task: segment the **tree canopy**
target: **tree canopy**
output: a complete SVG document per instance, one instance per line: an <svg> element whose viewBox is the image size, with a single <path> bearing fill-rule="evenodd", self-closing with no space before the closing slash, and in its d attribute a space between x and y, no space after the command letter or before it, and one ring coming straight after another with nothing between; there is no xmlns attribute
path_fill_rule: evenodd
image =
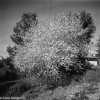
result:
<svg viewBox="0 0 100 100"><path fill-rule="evenodd" d="M30 28L31 29L33 27L35 27L38 23L37 17L36 13L32 13L28 12L29 13L24 13L22 16L21 21L18 22L14 28L13 32L14 30L14 34L11 35L11 39L15 44L13 47L9 46L7 47L7 51L9 55L9 57L13 58L12 57L17 53L13 52L17 49L16 46L16 45L20 45L23 46L24 45L24 41L23 38L28 34L30 33L28 32Z"/></svg>
<svg viewBox="0 0 100 100"><path fill-rule="evenodd" d="M88 42L86 43L90 43L91 41L91 39L94 35L95 30L96 32L96 26L95 28L94 22L90 13L87 13L86 11L82 11L80 12L81 16L80 20L82 25L83 30L84 30L82 34L82 37L86 39L84 40Z"/></svg>
<svg viewBox="0 0 100 100"><path fill-rule="evenodd" d="M70 12L66 13L61 13L57 15L53 15L49 21L48 18L45 22L45 23L41 20L37 21L39 22L37 26L36 24L36 27L32 27L28 32L26 36L23 39L25 46L17 45L16 55L13 60L14 65L22 71L26 71L29 73L32 71L40 76L42 72L43 74L48 73L48 75L58 75L58 70L62 65L66 70L66 71L71 69L69 68L73 67L77 72L85 66L85 61L86 60L82 59L88 55L88 45L90 41L88 42L87 40L91 38L91 36L95 31L95 27L93 23L92 17L87 13L83 11L79 13L74 13ZM93 28L89 27L92 26ZM88 36L89 34L89 38Z"/></svg>
<svg viewBox="0 0 100 100"><path fill-rule="evenodd" d="M21 21L18 22L14 28L14 34L12 35L11 36L12 41L16 44L19 45L23 45L24 43L23 42L23 38L26 34L31 27L32 29L32 27L37 25L38 23L37 17L36 13L24 13L22 16L22 17Z"/></svg>

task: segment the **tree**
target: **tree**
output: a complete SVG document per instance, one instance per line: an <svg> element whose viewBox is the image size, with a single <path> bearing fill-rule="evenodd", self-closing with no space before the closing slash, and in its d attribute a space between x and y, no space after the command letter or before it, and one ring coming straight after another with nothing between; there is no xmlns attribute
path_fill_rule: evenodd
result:
<svg viewBox="0 0 100 100"><path fill-rule="evenodd" d="M13 62L15 66L16 67L20 69L20 71L24 72L29 73L30 76L34 74L39 77L41 76L41 75L46 77L46 81L48 77L55 80L62 76L64 74L68 75L67 71L72 72L69 70L73 70L73 72L78 73L85 71L82 69L86 69L86 60L84 59L88 54L88 45L87 41L82 37L83 33L88 32L81 26L83 25L81 22L81 13L77 14L77 13L68 12L70 13L61 13L57 15L55 15L49 20L45 21L45 23L41 21L36 27L34 27L30 30L29 31L30 34L29 34L23 39L28 40L30 41L28 42L26 41L24 46L22 46L18 45L17 50L14 50L18 53L14 56Z"/></svg>
<svg viewBox="0 0 100 100"><path fill-rule="evenodd" d="M7 47L7 51L9 55L10 56L6 58L6 65L9 66L10 69L14 69L14 64L12 62L13 59L16 54L15 50L17 50L17 49L16 45L12 47L10 46Z"/></svg>
<svg viewBox="0 0 100 100"><path fill-rule="evenodd" d="M95 31L96 31L96 26L95 28L94 22L91 16L91 14L86 12L87 11L82 11L80 14L81 18L80 18L83 30L84 30L82 34L82 36L85 40L86 42L87 40L88 45L91 41L91 37L92 38Z"/></svg>
<svg viewBox="0 0 100 100"><path fill-rule="evenodd" d="M35 27L38 23L38 21L36 17L37 17L36 13L24 13L22 16L22 17L21 21L18 22L14 28L14 34L11 35L11 38L12 40L15 44L15 46L12 47L10 46L7 47L7 51L9 55L9 57L13 58L13 55L14 57L16 53L14 52L17 48L16 49L16 45L19 45L23 46L24 44L23 38L26 37L24 36L28 34L26 33L30 34L28 33L29 29L32 29L30 28Z"/></svg>
<svg viewBox="0 0 100 100"><path fill-rule="evenodd" d="M24 37L30 28L32 28L32 27L37 25L38 23L38 21L36 17L37 17L36 13L24 13L20 22L18 22L14 28L14 34L12 35L11 36L12 41L16 44L19 45L24 45L23 37Z"/></svg>
<svg viewBox="0 0 100 100"><path fill-rule="evenodd" d="M100 57L100 37L99 35L99 39L98 39L96 44L97 50L96 49L97 53L96 56L99 57Z"/></svg>

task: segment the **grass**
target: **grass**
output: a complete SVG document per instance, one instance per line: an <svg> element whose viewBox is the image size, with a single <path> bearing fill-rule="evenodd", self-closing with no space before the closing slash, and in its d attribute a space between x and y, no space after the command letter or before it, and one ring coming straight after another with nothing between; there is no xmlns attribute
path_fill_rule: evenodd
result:
<svg viewBox="0 0 100 100"><path fill-rule="evenodd" d="M25 79L19 83L11 87L7 93L12 93L9 95L13 96L11 95L15 96L13 95L23 96L27 99L25 100L100 100L100 69L99 67L93 70L88 70L84 76L80 78L80 81L76 81L74 80L67 86L63 86L65 87L60 86L56 88L53 90L48 89L47 85L42 85L40 84L40 80L36 80L35 78ZM14 91L17 90L17 92ZM79 77L78 75L77 77Z"/></svg>
<svg viewBox="0 0 100 100"><path fill-rule="evenodd" d="M19 97L20 96L27 91L31 89L33 89L37 87L40 83L40 81L38 78L36 81L36 77L29 77L31 78L20 79L20 81L15 84L11 86L5 94L5 96L18 96Z"/></svg>

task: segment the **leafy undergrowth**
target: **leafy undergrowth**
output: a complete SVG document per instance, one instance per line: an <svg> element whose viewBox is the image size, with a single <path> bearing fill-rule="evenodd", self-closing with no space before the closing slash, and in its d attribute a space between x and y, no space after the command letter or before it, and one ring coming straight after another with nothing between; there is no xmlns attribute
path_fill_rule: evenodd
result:
<svg viewBox="0 0 100 100"><path fill-rule="evenodd" d="M94 84L93 86L88 83L82 83L84 84L74 85L76 86L72 85L64 87L59 87L54 90L50 90L42 92L39 91L42 89L38 89L33 91L31 90L26 93L21 96L23 96L27 99L25 100L99 100L100 98L100 83L99 83L95 86Z"/></svg>
<svg viewBox="0 0 100 100"><path fill-rule="evenodd" d="M35 77L31 77L31 78L20 79L20 81L16 83L16 84L11 86L7 92L6 91L5 96L9 97L10 96L16 96L20 97L22 94L31 89L33 89L37 87L39 85L40 81L38 78L37 81Z"/></svg>
<svg viewBox="0 0 100 100"><path fill-rule="evenodd" d="M48 90L46 85L38 85L34 87L35 86L25 85L24 83L24 87L21 86L23 85L20 85L20 87L24 88L27 86L29 86L26 90L22 91L21 92L19 96L24 97L25 100L100 100L100 68L96 68L98 69L92 70L87 71L85 75L84 75L80 81L81 82L76 82L74 79L70 85L63 87L59 86L59 87L53 90L48 89L50 90ZM14 87L13 91L16 89ZM13 93L15 92L11 92Z"/></svg>

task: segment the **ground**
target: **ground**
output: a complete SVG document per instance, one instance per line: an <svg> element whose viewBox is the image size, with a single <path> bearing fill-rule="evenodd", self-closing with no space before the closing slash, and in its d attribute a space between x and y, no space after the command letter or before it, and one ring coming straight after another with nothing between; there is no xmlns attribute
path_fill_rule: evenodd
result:
<svg viewBox="0 0 100 100"><path fill-rule="evenodd" d="M100 67L98 67L100 66L96 67L96 69L90 70L87 71L85 75L84 75L80 81L81 82L72 81L70 85L62 87L60 86L56 88L53 90L48 90L46 85L40 86L41 85L37 85L30 87L32 86L27 87L28 89L21 91L17 91L16 93L19 92L19 95L16 96L20 96L18 97L23 98L22 100L49 100L100 100ZM8 95L9 96L10 91L12 96L13 93L13 96L15 92L15 88L18 87L19 86L15 86L14 88L13 86L12 92L10 89ZM23 86L24 89L26 83L23 85L19 85L20 89ZM28 80L25 81L29 82ZM28 82L27 84L29 84Z"/></svg>

